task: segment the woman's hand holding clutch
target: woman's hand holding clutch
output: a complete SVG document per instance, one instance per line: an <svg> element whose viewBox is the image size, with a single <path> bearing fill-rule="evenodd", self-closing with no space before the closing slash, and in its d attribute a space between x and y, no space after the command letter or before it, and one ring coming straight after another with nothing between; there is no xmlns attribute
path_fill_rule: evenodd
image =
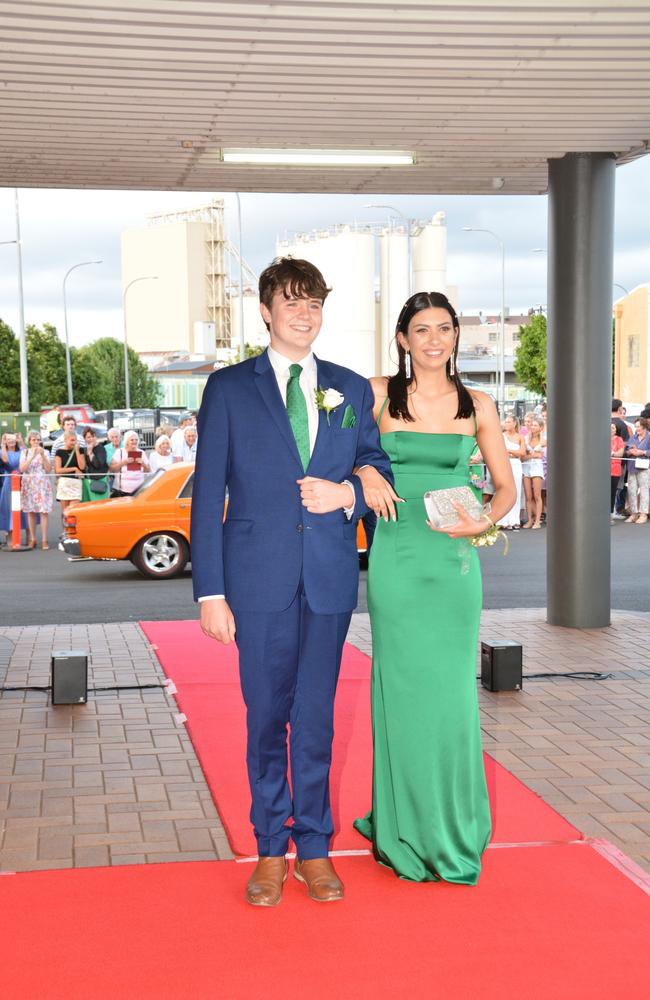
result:
<svg viewBox="0 0 650 1000"><path fill-rule="evenodd" d="M454 506L458 512L458 520L451 525L439 528L434 526L430 521L427 521L429 528L434 531L447 534L450 538L473 537L482 534L489 528L492 523L490 519L484 516L477 520L459 503L454 503Z"/></svg>
<svg viewBox="0 0 650 1000"><path fill-rule="evenodd" d="M355 471L362 483L365 501L369 508L374 511L377 517L381 517L386 521L390 519L397 521L395 504L404 502L396 493L388 481L384 479L378 471L372 466L366 466Z"/></svg>

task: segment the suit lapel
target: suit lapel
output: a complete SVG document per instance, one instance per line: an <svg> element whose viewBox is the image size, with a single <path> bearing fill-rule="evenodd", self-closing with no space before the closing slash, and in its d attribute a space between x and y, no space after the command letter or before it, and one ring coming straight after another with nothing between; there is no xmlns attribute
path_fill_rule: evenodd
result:
<svg viewBox="0 0 650 1000"><path fill-rule="evenodd" d="M255 384L265 404L281 435L286 442L300 469L302 469L302 464L293 433L277 382L275 374L266 351L257 357L255 368Z"/></svg>

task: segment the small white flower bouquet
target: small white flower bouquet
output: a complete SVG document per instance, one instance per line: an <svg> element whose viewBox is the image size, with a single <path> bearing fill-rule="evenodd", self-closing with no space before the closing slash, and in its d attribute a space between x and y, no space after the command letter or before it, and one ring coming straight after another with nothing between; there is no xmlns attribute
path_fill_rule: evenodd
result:
<svg viewBox="0 0 650 1000"><path fill-rule="evenodd" d="M330 423L330 413L343 403L345 397L338 390L331 388L326 389L319 387L315 392L315 396L317 408L326 412L328 424Z"/></svg>

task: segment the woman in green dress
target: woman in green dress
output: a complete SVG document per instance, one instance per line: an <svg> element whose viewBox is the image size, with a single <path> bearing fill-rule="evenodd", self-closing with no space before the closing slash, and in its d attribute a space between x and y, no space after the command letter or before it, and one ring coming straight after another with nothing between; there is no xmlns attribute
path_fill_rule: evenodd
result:
<svg viewBox="0 0 650 1000"><path fill-rule="evenodd" d="M477 884L482 855L491 835L491 819L483 764L475 673L482 590L478 555L467 539L482 533L511 509L515 499L515 486L495 404L488 394L466 390L457 372L459 322L453 307L441 293L417 293L408 299L397 322L398 372L390 378L374 378L375 410L383 447L390 457L395 480L394 491L373 468L360 470L366 500L379 517L369 564L368 597L373 643L372 704L374 762L371 812L354 825L372 843L376 859L407 880ZM477 521L458 506L458 523L445 529L434 529L427 519L422 495L429 490L471 485L469 460L477 442L496 486L489 516Z"/></svg>

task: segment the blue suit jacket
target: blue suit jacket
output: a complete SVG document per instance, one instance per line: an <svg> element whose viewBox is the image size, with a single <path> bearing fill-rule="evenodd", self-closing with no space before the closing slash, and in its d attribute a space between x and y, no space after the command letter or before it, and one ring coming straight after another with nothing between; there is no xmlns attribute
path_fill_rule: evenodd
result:
<svg viewBox="0 0 650 1000"><path fill-rule="evenodd" d="M370 463L392 482L389 460L383 451L372 412L373 396L369 381L348 369L316 359L319 387L338 389L345 401L331 413L329 425L324 411L320 411L318 432L307 475L339 482L350 479L356 494L355 515L349 522L342 509L323 515L311 514L302 506L297 481L305 475L273 368L267 353L213 373L208 379L198 419L198 446L192 500L191 549L194 597L224 593L233 610L274 612L286 609L295 597L302 578L309 606L317 613L343 613L356 606L358 582L356 522L367 510L360 482L351 469ZM341 428L346 406L353 406L357 419L353 428ZM230 497L226 521L222 524L225 489Z"/></svg>

